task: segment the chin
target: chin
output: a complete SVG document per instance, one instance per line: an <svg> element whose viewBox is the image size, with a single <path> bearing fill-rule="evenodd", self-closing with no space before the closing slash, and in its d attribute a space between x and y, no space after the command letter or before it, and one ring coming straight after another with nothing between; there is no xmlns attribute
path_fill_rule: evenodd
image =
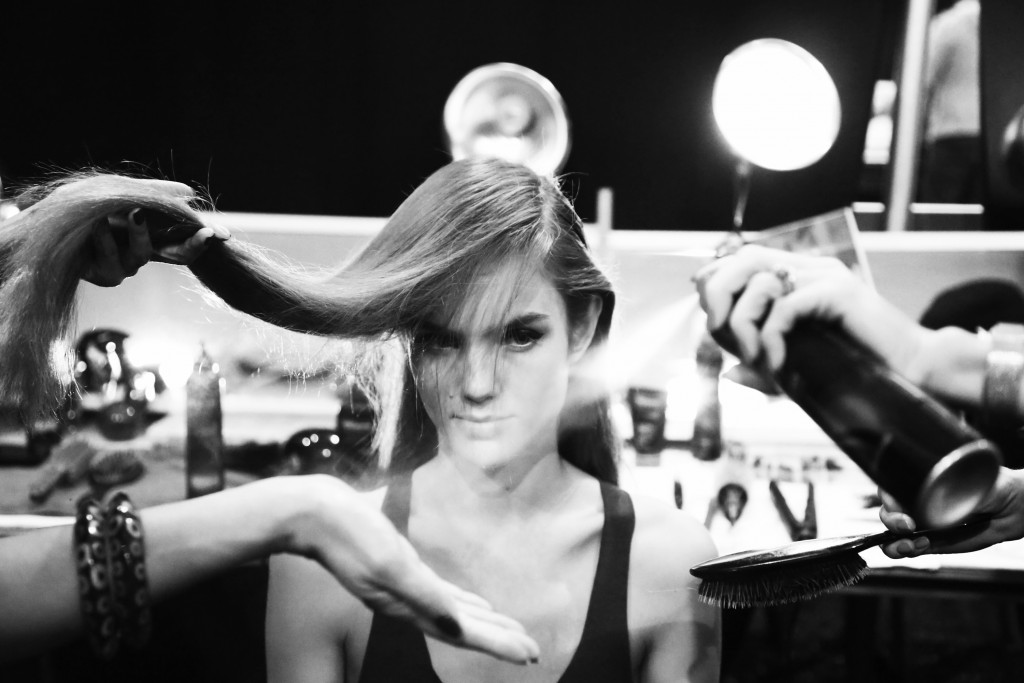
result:
<svg viewBox="0 0 1024 683"><path fill-rule="evenodd" d="M484 470L495 470L507 465L510 460L509 451L500 444L493 441L467 439L453 445L451 452L453 456L462 461L471 463Z"/></svg>
<svg viewBox="0 0 1024 683"><path fill-rule="evenodd" d="M489 474L499 472L517 460L516 454L520 451L503 440L495 439L469 438L458 438L448 443L448 454L458 462L467 464L476 469Z"/></svg>

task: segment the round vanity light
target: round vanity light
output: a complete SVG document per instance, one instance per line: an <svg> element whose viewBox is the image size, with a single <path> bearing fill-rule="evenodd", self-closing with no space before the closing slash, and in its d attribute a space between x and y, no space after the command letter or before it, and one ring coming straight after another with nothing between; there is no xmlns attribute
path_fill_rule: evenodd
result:
<svg viewBox="0 0 1024 683"><path fill-rule="evenodd" d="M716 122L726 140L738 156L760 167L781 171L800 169L815 163L830 149L838 134L841 116L839 96L835 85L824 66L810 53L796 44L781 39L765 38L746 43L732 52L724 59L714 84L712 107Z"/></svg>

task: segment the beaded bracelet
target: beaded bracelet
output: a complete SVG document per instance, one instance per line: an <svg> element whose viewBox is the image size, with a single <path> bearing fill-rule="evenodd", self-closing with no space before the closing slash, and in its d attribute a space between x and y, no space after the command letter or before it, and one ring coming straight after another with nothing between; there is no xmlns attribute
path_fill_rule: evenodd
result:
<svg viewBox="0 0 1024 683"><path fill-rule="evenodd" d="M983 405L989 417L996 421L1010 421L1019 422L1024 415L1021 399L1021 392L1024 385L1024 325L1001 323L996 325L990 330L992 346L986 357L986 367L983 394Z"/></svg>
<svg viewBox="0 0 1024 683"><path fill-rule="evenodd" d="M106 515L99 502L90 496L79 501L73 535L79 583L79 594L83 623L92 650L100 659L109 660L116 654L120 643L120 630L111 590L109 552L106 537Z"/></svg>
<svg viewBox="0 0 1024 683"><path fill-rule="evenodd" d="M148 642L152 628L152 614L144 559L145 555L141 522L131 502L125 494L117 493L106 510L93 497L86 497L79 501L73 535L78 575L81 610L88 641L94 653L101 659L110 660L117 654L122 640L135 647L142 647Z"/></svg>
<svg viewBox="0 0 1024 683"><path fill-rule="evenodd" d="M152 613L145 564L145 553L141 521L127 495L123 493L116 493L108 506L108 538L112 568L111 577L115 605L125 642L135 647L142 647L148 642L152 628Z"/></svg>

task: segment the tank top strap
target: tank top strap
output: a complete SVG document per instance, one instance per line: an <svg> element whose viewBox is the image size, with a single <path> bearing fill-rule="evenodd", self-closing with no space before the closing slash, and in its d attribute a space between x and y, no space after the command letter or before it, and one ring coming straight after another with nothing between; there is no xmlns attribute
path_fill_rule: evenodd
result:
<svg viewBox="0 0 1024 683"><path fill-rule="evenodd" d="M602 481L601 490L605 511L605 522L602 531L598 563L588 616L602 624L613 623L625 627L631 542L635 524L635 515L631 499L624 490Z"/></svg>
<svg viewBox="0 0 1024 683"><path fill-rule="evenodd" d="M560 679L561 683L632 680L632 667L627 615L630 552L635 523L635 514L631 499L626 492L614 485L601 482L601 492L605 512L597 566L581 641L568 668Z"/></svg>

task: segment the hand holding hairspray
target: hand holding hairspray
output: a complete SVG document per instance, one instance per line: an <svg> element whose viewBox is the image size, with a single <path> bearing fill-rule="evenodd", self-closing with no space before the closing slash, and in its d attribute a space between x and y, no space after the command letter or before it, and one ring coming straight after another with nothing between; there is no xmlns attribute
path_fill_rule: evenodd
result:
<svg viewBox="0 0 1024 683"><path fill-rule="evenodd" d="M890 368L881 358L834 325L805 319L786 335L786 359L774 376L781 389L800 406L859 467L924 525L937 527L957 524L969 516L988 493L997 476L1002 459L997 448L939 402ZM721 329L714 332L715 339L726 349L736 348L729 330Z"/></svg>

